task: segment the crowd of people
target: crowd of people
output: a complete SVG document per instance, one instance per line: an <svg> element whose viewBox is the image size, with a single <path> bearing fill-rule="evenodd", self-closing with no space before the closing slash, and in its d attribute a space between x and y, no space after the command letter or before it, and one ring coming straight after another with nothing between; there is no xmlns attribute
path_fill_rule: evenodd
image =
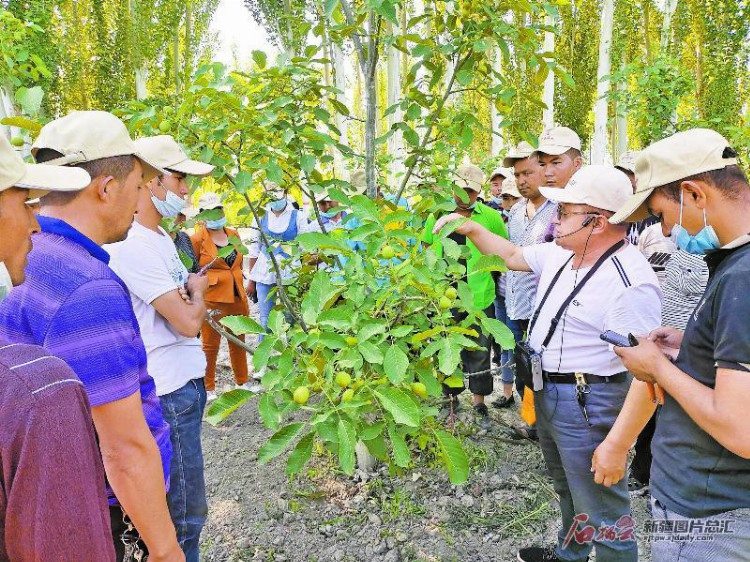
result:
<svg viewBox="0 0 750 562"><path fill-rule="evenodd" d="M750 439L739 424L750 390L750 298L750 186L727 139L708 129L687 130L621 157L616 166L585 164L580 137L567 127L542 131L537 148L524 141L510 148L499 167L486 174L468 161L455 169L455 212L427 217L418 243L442 253L441 228L456 221L450 239L468 250L463 257L474 307L506 323L516 340L516 349L503 349L477 325L476 348L463 350L461 360L478 426L487 431L494 427L486 399L500 386L491 407L505 409L522 402L517 437L537 440L560 502L561 525L557 544L522 547L517 559L526 562L585 561L594 549L598 562L638 560L630 492L649 486L652 518L648 523L654 561L750 560ZM200 535L208 514L200 430L206 404L217 396L216 371L220 337L205 318L248 314L253 299L263 328L276 304L274 284L295 278L289 245L303 232L352 228L355 220L326 193L315 198L320 215L310 216L278 185L267 186L268 204L246 238L247 256L240 253L240 231L228 225L221 196L207 192L189 206L188 178L211 175L214 166L194 160L167 134L133 140L121 120L103 111L80 111L52 121L42 128L31 149L36 164L26 164L0 134L0 273L11 287L0 303L0 417L0 561L199 561ZM235 387L260 393L263 387L251 378L245 346L230 342L229 352ZM485 253L502 257L508 273L494 274L476 266ZM455 414L463 388L444 388L446 416ZM364 192L364 175L356 171L351 178L353 192ZM188 232L179 224L203 216ZM179 228L166 230L164 219L171 219ZM453 310L456 323L465 319L464 312Z"/></svg>

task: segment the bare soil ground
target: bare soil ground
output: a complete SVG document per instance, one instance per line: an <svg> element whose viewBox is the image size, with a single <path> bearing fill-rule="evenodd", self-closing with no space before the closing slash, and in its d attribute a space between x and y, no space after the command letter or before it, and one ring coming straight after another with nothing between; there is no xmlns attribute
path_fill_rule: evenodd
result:
<svg viewBox="0 0 750 562"><path fill-rule="evenodd" d="M203 436L210 518L201 538L204 561L236 562L253 560L322 562L357 561L390 562L509 561L516 560L516 550L523 545L552 543L557 535L559 512L550 480L546 476L541 452L535 443L508 441L505 428L518 422L517 410L492 411L493 430L473 434L468 443L473 472L467 485L451 486L443 470L432 468L390 476L384 467L371 474L358 473L353 479L338 472L328 457L317 457L303 475L291 481L285 476L283 460L261 465L257 462L257 450L270 435L257 414L257 399L253 399L218 428L205 424ZM648 514L645 497L633 498L634 515L641 529ZM473 427L467 401L459 419L469 427ZM641 560L651 560L647 543L640 542ZM228 383L232 378L224 364L218 380Z"/></svg>

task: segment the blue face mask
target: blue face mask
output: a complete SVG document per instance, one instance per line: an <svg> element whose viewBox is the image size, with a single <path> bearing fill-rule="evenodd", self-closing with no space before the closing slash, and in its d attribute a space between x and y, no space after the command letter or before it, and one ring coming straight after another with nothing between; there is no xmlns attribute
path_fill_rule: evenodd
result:
<svg viewBox="0 0 750 562"><path fill-rule="evenodd" d="M682 225L683 205L683 196L684 190L680 192L680 210L679 223L673 227L671 235L677 247L682 250L692 254L702 255L720 248L720 242L712 226L708 225L705 208L703 212L704 227L695 235L690 235Z"/></svg>
<svg viewBox="0 0 750 562"><path fill-rule="evenodd" d="M207 229L212 230L219 230L226 226L227 222L226 216L215 220L209 220L205 221L205 225Z"/></svg>
<svg viewBox="0 0 750 562"><path fill-rule="evenodd" d="M169 218L174 218L184 209L187 203L185 200L169 190L159 181L159 185L166 191L166 199L162 200L158 198L151 191L151 199L156 209L162 217Z"/></svg>
<svg viewBox="0 0 750 562"><path fill-rule="evenodd" d="M333 209L328 211L321 213L321 216L327 218L333 218L341 212L341 211Z"/></svg>
<svg viewBox="0 0 750 562"><path fill-rule="evenodd" d="M269 208L274 212L279 213L284 211L287 205L287 201L286 198L273 201L269 204Z"/></svg>
<svg viewBox="0 0 750 562"><path fill-rule="evenodd" d="M492 202L493 202L498 205L502 205L503 199L500 197L492 196L491 198Z"/></svg>

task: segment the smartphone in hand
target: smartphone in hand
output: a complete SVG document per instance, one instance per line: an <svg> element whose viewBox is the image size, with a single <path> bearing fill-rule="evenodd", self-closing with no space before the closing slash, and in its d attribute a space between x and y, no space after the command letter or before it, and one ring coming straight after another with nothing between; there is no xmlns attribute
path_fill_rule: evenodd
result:
<svg viewBox="0 0 750 562"><path fill-rule="evenodd" d="M608 330L600 334L600 339L617 347L632 347L638 345L638 340L631 333L626 336L610 330Z"/></svg>

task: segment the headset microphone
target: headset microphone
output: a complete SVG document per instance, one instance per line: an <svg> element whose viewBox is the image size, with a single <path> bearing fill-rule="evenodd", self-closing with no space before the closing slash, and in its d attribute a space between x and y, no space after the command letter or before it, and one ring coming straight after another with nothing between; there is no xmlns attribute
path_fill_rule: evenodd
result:
<svg viewBox="0 0 750 562"><path fill-rule="evenodd" d="M554 236L553 237L555 240L570 236L579 232L584 229L594 221L596 220L596 216L588 216L583 220L581 227L575 230L562 235Z"/></svg>

